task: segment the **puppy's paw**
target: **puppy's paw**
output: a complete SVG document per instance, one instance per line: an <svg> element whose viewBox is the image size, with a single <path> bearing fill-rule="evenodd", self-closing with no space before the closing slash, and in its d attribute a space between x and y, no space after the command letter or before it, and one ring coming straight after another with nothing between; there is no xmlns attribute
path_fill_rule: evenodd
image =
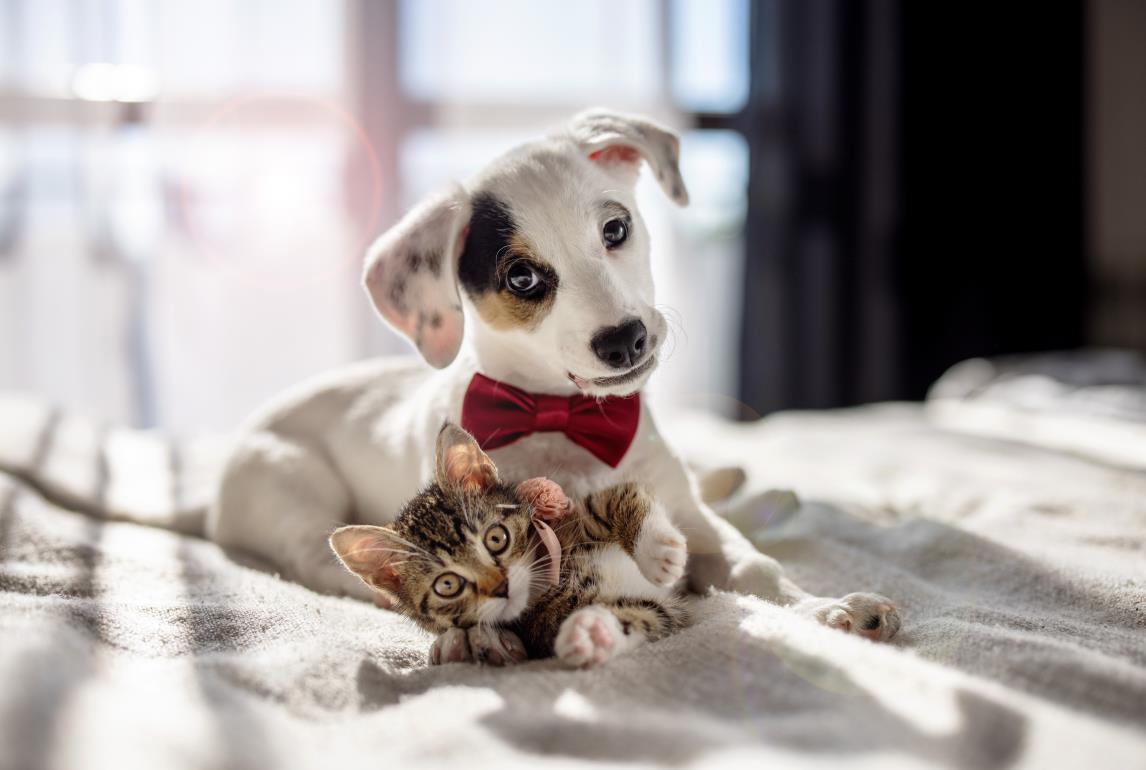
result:
<svg viewBox="0 0 1146 770"><path fill-rule="evenodd" d="M781 586L783 574L781 567L772 559L756 551L748 551L727 565L728 573L724 586L714 581L714 585L739 593L766 598L776 597L782 594Z"/></svg>
<svg viewBox="0 0 1146 770"><path fill-rule="evenodd" d="M571 667L586 667L600 664L612 658L620 649L624 634L619 621L612 613L600 607L590 605L570 615L562 624L554 644L554 651L559 660Z"/></svg>
<svg viewBox="0 0 1146 770"><path fill-rule="evenodd" d="M451 628L439 636L433 643L430 650L430 665L436 665L450 663L469 662L473 660L466 630L458 628Z"/></svg>
<svg viewBox="0 0 1146 770"><path fill-rule="evenodd" d="M806 615L831 628L858 635L873 641L888 641L899 631L901 623L898 608L888 599L878 594L866 593L851 593L839 599L814 598L806 600L795 607L796 611Z"/></svg>
<svg viewBox="0 0 1146 770"><path fill-rule="evenodd" d="M671 586L683 576L687 560L686 542L684 536L665 518L647 520L635 544L634 558L642 575L657 586Z"/></svg>
<svg viewBox="0 0 1146 770"><path fill-rule="evenodd" d="M513 665L525 661L527 656L524 646L517 634L507 629L489 626L477 626L469 628L467 633L470 651L474 662L495 666Z"/></svg>

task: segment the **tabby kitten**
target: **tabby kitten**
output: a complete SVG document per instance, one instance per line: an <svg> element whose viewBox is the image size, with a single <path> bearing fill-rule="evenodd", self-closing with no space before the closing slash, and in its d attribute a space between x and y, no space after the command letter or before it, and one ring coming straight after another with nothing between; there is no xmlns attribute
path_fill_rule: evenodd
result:
<svg viewBox="0 0 1146 770"><path fill-rule="evenodd" d="M671 587L682 577L686 558L685 541L661 507L645 492L634 484L620 484L570 504L554 483L536 479L515 487L501 483L495 466L466 431L447 423L438 435L434 481L407 504L394 524L385 527L349 526L334 531L330 544L343 564L428 631L441 635L431 654L433 661L467 659L454 648L469 645L476 660L497 663L555 655L570 666L597 665L646 641L658 640L680 628L687 621L684 606ZM525 491L539 486L555 491L567 511L552 521L553 549L546 546L545 524L535 525L534 520L552 512L552 495L543 499ZM499 629L514 631L526 649L515 646L517 639Z"/></svg>

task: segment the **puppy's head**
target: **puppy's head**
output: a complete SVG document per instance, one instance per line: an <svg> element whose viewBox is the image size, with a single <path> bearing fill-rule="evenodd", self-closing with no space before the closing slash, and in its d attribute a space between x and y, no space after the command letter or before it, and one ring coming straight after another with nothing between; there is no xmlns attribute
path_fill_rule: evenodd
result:
<svg viewBox="0 0 1146 770"><path fill-rule="evenodd" d="M635 205L634 188L642 161L648 163L663 190L679 205L687 204L687 193L678 169L678 139L674 134L646 120L604 111L591 111L577 115L561 133L521 147L498 159L466 188L458 186L421 204L374 244L368 255L364 283L377 310L393 327L411 339L428 362L440 368L454 360L462 341L466 305L471 315L471 335L480 355L529 374L531 380L553 387L572 381L580 390L596 396L627 394L640 389L654 368L666 331L665 318L655 309L648 233Z"/></svg>

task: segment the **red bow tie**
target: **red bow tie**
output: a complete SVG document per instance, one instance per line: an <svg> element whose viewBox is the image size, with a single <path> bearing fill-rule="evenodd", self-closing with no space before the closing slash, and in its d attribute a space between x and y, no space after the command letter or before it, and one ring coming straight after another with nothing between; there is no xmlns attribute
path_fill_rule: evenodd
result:
<svg viewBox="0 0 1146 770"><path fill-rule="evenodd" d="M558 431L611 467L617 467L625 455L635 436L640 416L640 395L599 399L581 395L565 396L534 394L475 373L464 397L461 419L462 427L472 435L483 449L490 450L508 445L535 432Z"/></svg>

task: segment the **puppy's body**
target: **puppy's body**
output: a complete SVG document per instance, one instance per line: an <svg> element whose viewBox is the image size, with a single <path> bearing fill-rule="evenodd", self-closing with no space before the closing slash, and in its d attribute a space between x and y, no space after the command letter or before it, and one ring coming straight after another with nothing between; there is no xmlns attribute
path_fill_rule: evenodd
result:
<svg viewBox="0 0 1146 770"><path fill-rule="evenodd" d="M678 167L678 140L672 133L643 119L598 111L579 114L562 132L507 153L470 182L423 202L376 242L367 256L364 284L377 311L391 326L411 340L428 363L386 361L366 363L316 379L281 397L249 422L228 465L206 529L215 541L261 555L290 577L317 590L367 596L367 592L334 561L325 544L329 531L344 523L390 524L404 502L429 481L436 434L444 421L461 422L462 399L475 372L535 394L625 396L639 391L655 368L667 325L654 304L649 237L635 204L634 187L641 163L647 163L664 192L681 206L689 200ZM892 606L881 597L859 593L838 601L813 599L784 576L782 568L704 506L683 463L664 443L647 408L643 404L636 435L620 463L612 468L558 432L538 432L489 453L508 482L546 475L578 497L626 480L651 488L689 541L689 583L695 588L722 586L800 607L827 623L883 639L899 625Z"/></svg>
<svg viewBox="0 0 1146 770"><path fill-rule="evenodd" d="M321 538L341 522L382 526L392 522L403 505L433 476L433 445L443 422L460 422L462 397L472 375L478 371L471 355L463 353L447 370L433 370L409 358L380 359L350 366L303 383L273 402L249 421L225 475L211 521L211 538L267 556L291 578L320 591L367 597L371 594L336 565L318 545L308 546L308 529ZM654 489L690 542L690 552L721 561L722 535L736 542L740 536L701 509L686 470L660 437L648 407L642 406L640 423L631 447L617 468L611 468L558 433L537 433L488 453L509 484L539 476L549 476L575 498L635 478ZM300 508L322 511L324 515L308 516ZM244 515L226 516L229 511L244 511ZM297 510L302 521L290 520Z"/></svg>

